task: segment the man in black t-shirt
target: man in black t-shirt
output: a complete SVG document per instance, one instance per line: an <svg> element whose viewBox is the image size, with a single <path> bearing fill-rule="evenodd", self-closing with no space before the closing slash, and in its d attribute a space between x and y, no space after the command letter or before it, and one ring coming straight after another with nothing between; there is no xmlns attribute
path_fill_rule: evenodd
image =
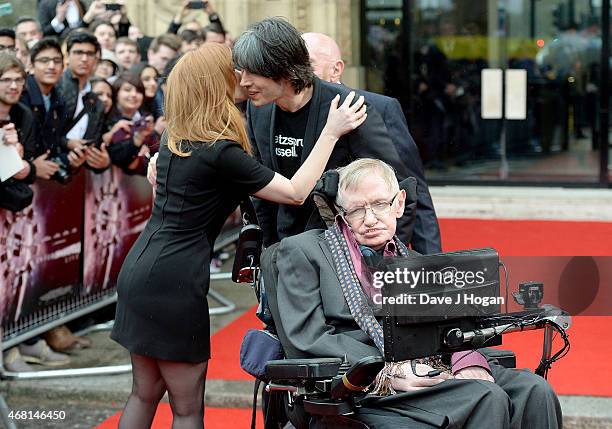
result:
<svg viewBox="0 0 612 429"><path fill-rule="evenodd" d="M322 81L314 75L306 47L300 33L288 22L280 18L268 18L253 25L237 39L233 51L234 62L241 73L241 85L247 93L249 100L247 107L247 126L250 138L260 162L289 178L308 156L326 123L331 101L339 93L342 101L352 89ZM383 160L392 166L400 180L408 176L408 171L400 159L381 117L375 109L368 105L368 117L360 127L344 136L338 141L327 165L327 170L346 165L355 159L368 157ZM255 202L259 222L264 232L264 244L269 245L285 237L303 232L307 227L319 227L323 224L315 213L315 204L309 199L301 206L280 205L259 200ZM410 242L411 226L407 215L400 220L398 234L403 241Z"/></svg>

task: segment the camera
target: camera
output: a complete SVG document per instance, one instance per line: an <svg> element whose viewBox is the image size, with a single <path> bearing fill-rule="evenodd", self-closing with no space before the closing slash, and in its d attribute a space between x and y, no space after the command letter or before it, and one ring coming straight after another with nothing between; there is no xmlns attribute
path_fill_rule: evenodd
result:
<svg viewBox="0 0 612 429"><path fill-rule="evenodd" d="M70 167L66 161L58 154L50 157L47 160L55 163L59 165L59 168L54 174L51 178L62 184L68 184L72 179L70 172Z"/></svg>
<svg viewBox="0 0 612 429"><path fill-rule="evenodd" d="M208 3L208 1L190 1L188 4L187 8L190 9L204 9L207 7Z"/></svg>
<svg viewBox="0 0 612 429"><path fill-rule="evenodd" d="M543 289L544 285L540 282L528 282L519 284L519 292L513 292L512 294L515 301L526 309L534 309L538 308L543 298Z"/></svg>
<svg viewBox="0 0 612 429"><path fill-rule="evenodd" d="M108 11L118 11L120 10L122 6L121 4L113 3L106 3L105 5L105 9Z"/></svg>

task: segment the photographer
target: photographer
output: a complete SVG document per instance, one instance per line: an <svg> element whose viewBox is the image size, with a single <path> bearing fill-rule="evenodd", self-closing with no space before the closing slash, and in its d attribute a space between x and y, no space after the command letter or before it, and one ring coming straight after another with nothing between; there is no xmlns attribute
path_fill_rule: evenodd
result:
<svg viewBox="0 0 612 429"><path fill-rule="evenodd" d="M26 84L21 100L33 113L35 129L35 142L32 148L25 147L25 157L33 162L36 168L36 177L43 179L53 178L63 183L70 181L70 169L79 167L85 160L85 153L78 147L72 150L68 149L64 135L64 131L67 123L66 106L58 85L63 69L63 57L60 46L54 38L44 38L32 48L30 56L33 74L27 77Z"/></svg>
<svg viewBox="0 0 612 429"><path fill-rule="evenodd" d="M103 142L107 145L109 154L113 164L117 165L129 173L145 174L148 157L157 151L159 145L153 130L153 116L144 116L141 111L145 96L145 88L138 76L131 73L121 73L113 84L114 97L111 118L107 126L108 131L102 137Z"/></svg>
<svg viewBox="0 0 612 429"><path fill-rule="evenodd" d="M0 144L15 146L19 154L23 159L24 147L33 147L33 122L32 115L28 108L19 102L20 97L25 83L26 73L23 64L12 55L5 53L0 53L0 126L3 130L2 140ZM0 185L0 207L15 210L21 209L28 205L31 200L31 192L26 189L27 185L35 180L36 170L33 164L22 159L22 169Z"/></svg>
<svg viewBox="0 0 612 429"><path fill-rule="evenodd" d="M182 26L184 30L190 30L205 36L205 32L204 30L197 20L194 19L184 24L185 17L191 12L199 10L203 10L208 16L210 24L214 25L224 33L223 25L219 16L215 11L211 2L209 1L195 1L183 0L181 8L170 24L167 31L169 33L178 34L179 30ZM218 40L210 40L215 42Z"/></svg>

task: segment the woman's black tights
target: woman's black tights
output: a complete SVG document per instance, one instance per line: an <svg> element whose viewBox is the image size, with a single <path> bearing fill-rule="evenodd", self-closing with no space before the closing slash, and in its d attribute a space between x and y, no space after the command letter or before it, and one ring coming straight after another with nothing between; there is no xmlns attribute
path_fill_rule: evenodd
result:
<svg viewBox="0 0 612 429"><path fill-rule="evenodd" d="M135 354L131 354L133 377L133 385L132 390L119 423L118 429L148 429L151 425L159 402L167 389L173 416L172 429L203 429L205 381L208 361L197 363L158 360Z"/></svg>

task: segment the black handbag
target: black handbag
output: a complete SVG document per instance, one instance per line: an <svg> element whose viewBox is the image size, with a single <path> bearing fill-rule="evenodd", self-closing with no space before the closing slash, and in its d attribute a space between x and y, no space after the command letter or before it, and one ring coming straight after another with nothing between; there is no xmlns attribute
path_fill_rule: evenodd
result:
<svg viewBox="0 0 612 429"><path fill-rule="evenodd" d="M33 191L28 185L23 182L13 179L9 179L0 184L0 207L15 212L20 211L29 206L33 200Z"/></svg>

